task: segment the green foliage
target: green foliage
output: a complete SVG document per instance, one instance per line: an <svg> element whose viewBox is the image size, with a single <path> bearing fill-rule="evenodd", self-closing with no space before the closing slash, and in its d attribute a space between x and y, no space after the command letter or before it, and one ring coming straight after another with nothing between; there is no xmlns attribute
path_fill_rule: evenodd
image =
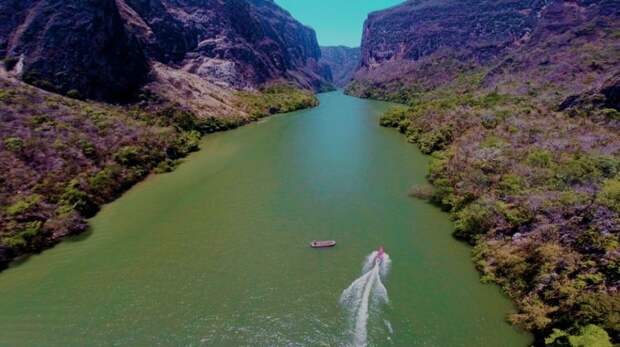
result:
<svg viewBox="0 0 620 347"><path fill-rule="evenodd" d="M442 150L452 143L453 137L452 127L448 126L444 126L425 133L424 133L419 136L418 141L419 147L422 153L429 154L433 152Z"/></svg>
<svg viewBox="0 0 620 347"><path fill-rule="evenodd" d="M118 174L118 170L117 167L112 166L110 167L106 167L93 175L89 178L88 182L91 189L96 192L102 193L107 192L112 189L116 184L116 178Z"/></svg>
<svg viewBox="0 0 620 347"><path fill-rule="evenodd" d="M4 145L6 149L14 153L16 153L21 152L21 151L24 147L24 143L22 139L18 137L9 137L4 139Z"/></svg>
<svg viewBox="0 0 620 347"><path fill-rule="evenodd" d="M16 250L27 251L31 249L30 245L33 239L39 235L42 230L43 223L40 221L31 221L33 222L28 222L21 226L21 228L11 235L2 238L2 243L11 248L18 249Z"/></svg>
<svg viewBox="0 0 620 347"><path fill-rule="evenodd" d="M463 239L473 244L479 236L486 233L493 224L493 220L494 212L492 207L486 203L476 202L468 205L463 209L456 213L455 229L454 234L457 238Z"/></svg>
<svg viewBox="0 0 620 347"><path fill-rule="evenodd" d="M33 194L18 200L8 207L6 210L8 214L13 216L21 214L35 207L38 203L42 201L42 196L37 194Z"/></svg>
<svg viewBox="0 0 620 347"><path fill-rule="evenodd" d="M79 181L73 179L66 187L60 199L60 203L63 205L69 206L83 215L89 217L95 214L99 207L95 204L87 193L80 189Z"/></svg>
<svg viewBox="0 0 620 347"><path fill-rule="evenodd" d="M526 160L528 164L534 167L543 168L549 168L552 163L552 156L550 152L546 150L542 149L533 149L528 155Z"/></svg>
<svg viewBox="0 0 620 347"><path fill-rule="evenodd" d="M240 92L236 94L239 101L239 106L247 111L254 120L259 119L277 113L285 113L316 106L318 105L318 99L312 93L284 84L277 84L263 89L259 92Z"/></svg>
<svg viewBox="0 0 620 347"><path fill-rule="evenodd" d="M196 151L200 149L201 134L197 131L190 131L188 132L184 132L175 137L166 151L168 156L171 160L175 160L184 157L188 154Z"/></svg>
<svg viewBox="0 0 620 347"><path fill-rule="evenodd" d="M172 105L165 108L158 112L157 116L160 121L158 125L165 126L173 126L180 130L185 131L191 131L199 129L199 123L198 119L196 115L190 111L182 109L179 105Z"/></svg>
<svg viewBox="0 0 620 347"><path fill-rule="evenodd" d="M515 196L523 194L527 184L526 180L522 177L517 175L511 174L505 174L501 179L498 185L499 192L504 196Z"/></svg>
<svg viewBox="0 0 620 347"><path fill-rule="evenodd" d="M620 167L620 163L617 159L605 156L593 156L579 153L574 155L564 156L558 165L555 169L555 176L563 183L569 185L578 184L602 178L607 178L611 177L617 173Z"/></svg>
<svg viewBox="0 0 620 347"><path fill-rule="evenodd" d="M597 202L617 212L620 212L620 179L616 178L617 179L610 179L605 181L603 185L601 190L596 199Z"/></svg>
<svg viewBox="0 0 620 347"><path fill-rule="evenodd" d="M173 160L169 159L165 159L167 160L162 161L155 167L154 172L160 174L167 173L171 172L175 170L178 164L178 161Z"/></svg>
<svg viewBox="0 0 620 347"><path fill-rule="evenodd" d="M393 107L382 115L380 119L380 125L386 127L391 127L396 128L400 126L401 122L407 119L407 109L400 107Z"/></svg>
<svg viewBox="0 0 620 347"><path fill-rule="evenodd" d="M124 166L131 167L141 165L143 162L143 152L141 148L134 146L123 146L113 156L115 161Z"/></svg>
<svg viewBox="0 0 620 347"><path fill-rule="evenodd" d="M91 159L96 157L97 152L96 148L94 144L88 140L84 139L80 139L78 142L78 146L86 157Z"/></svg>
<svg viewBox="0 0 620 347"><path fill-rule="evenodd" d="M548 346L559 346L582 347L613 347L609 336L605 330L598 326L593 324L590 324L580 329L577 335L571 335L564 331L559 329L553 329L553 333L545 339L545 344Z"/></svg>
<svg viewBox="0 0 620 347"><path fill-rule="evenodd" d="M80 92L76 89L72 89L68 91L67 90L66 96L70 98L75 99L81 100L83 98Z"/></svg>

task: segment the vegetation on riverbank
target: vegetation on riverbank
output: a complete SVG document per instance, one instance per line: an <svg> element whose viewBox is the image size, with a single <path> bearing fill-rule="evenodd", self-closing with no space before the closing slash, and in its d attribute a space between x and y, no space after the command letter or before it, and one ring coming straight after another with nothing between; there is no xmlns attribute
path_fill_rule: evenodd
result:
<svg viewBox="0 0 620 347"><path fill-rule="evenodd" d="M412 188L412 195L429 199L451 213L455 223L455 236L474 245L473 257L484 281L498 283L517 304L518 312L509 316L511 322L538 335L541 345L544 337L549 345L586 346L573 341L595 337L604 346L611 346L609 340L620 341L620 142L617 119L609 116L613 110L592 110L573 117L566 113L557 111L553 104L527 95L514 95L479 89L479 74L473 74L462 81L408 98L410 106L392 109L381 118L381 125L396 128L425 153L433 155L428 176L432 186Z"/></svg>
<svg viewBox="0 0 620 347"><path fill-rule="evenodd" d="M274 113L291 111L316 105L319 101L310 93L286 86L275 86L259 92L244 92L238 97L239 116L199 117L190 111L173 104L149 105L147 101L137 105L123 107L77 100L45 92L13 80L0 79L0 269L17 256L40 251L54 244L66 236L84 231L88 227L85 219L94 215L101 205L110 201L152 172L162 173L172 171L184 156L199 149L201 135L234 128Z"/></svg>

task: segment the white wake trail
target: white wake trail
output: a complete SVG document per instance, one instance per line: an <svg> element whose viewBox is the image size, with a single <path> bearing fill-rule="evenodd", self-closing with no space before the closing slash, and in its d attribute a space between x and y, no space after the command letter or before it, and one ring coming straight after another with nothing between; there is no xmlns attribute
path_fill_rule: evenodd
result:
<svg viewBox="0 0 620 347"><path fill-rule="evenodd" d="M354 346L359 347L367 346L368 334L367 330L369 315L372 309L377 309L383 304L387 304L389 301L387 290L382 282L382 277L387 276L391 262L388 254L384 254L382 260L377 260L378 251L374 251L367 257L362 270L362 275L358 278L346 289L343 292L340 299L341 304L349 311L352 330L352 342Z"/></svg>

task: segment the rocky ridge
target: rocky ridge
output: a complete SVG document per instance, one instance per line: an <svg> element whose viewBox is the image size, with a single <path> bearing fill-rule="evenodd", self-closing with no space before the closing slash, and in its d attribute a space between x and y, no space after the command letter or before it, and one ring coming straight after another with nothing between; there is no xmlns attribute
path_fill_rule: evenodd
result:
<svg viewBox="0 0 620 347"><path fill-rule="evenodd" d="M28 83L59 93L104 100L120 100L133 96L147 83L163 84L162 90L169 87L165 80L158 80L162 67L197 76L216 88L253 89L275 82L287 82L302 88L316 91L328 86L329 70L319 64L320 52L314 31L298 22L271 0L200 0L186 1L158 0L152 1L134 0L70 1L50 0L27 1L1 0L0 8L0 56L5 57L15 74Z"/></svg>
<svg viewBox="0 0 620 347"><path fill-rule="evenodd" d="M344 46L329 46L327 47L321 47L321 62L322 62L329 66L331 71L333 84L339 88L344 88L351 80L361 61L360 48L358 47L353 48Z"/></svg>

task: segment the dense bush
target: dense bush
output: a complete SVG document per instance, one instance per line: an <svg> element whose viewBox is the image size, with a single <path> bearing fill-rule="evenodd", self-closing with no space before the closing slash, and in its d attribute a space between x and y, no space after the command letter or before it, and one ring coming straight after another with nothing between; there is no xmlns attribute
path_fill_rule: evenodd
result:
<svg viewBox="0 0 620 347"><path fill-rule="evenodd" d="M313 95L287 86L273 86L261 92L245 93L239 100L239 116L201 117L175 104L170 104L148 94L143 103L121 107L79 101L78 91L68 91L70 98L43 93L35 88L0 78L0 113L3 117L0 131L0 270L11 257L41 250L54 244L65 236L85 231L87 225L84 219L95 214L101 205L110 201L151 172L163 173L172 171L188 153L198 150L202 134L232 129L273 112L290 110L315 105L317 101ZM23 77L30 82L54 90L54 86L45 86L35 72Z"/></svg>
<svg viewBox="0 0 620 347"><path fill-rule="evenodd" d="M434 188L412 189L412 195L429 199L451 213L455 223L454 236L475 245L473 255L483 281L498 283L517 304L518 312L510 316L511 322L540 336L549 336L548 344L558 346L610 345L610 341L620 341L620 186L620 138L615 129L595 124L586 117L578 119L556 112L535 100L492 92L460 93L449 86L417 95L409 100L410 108L387 111L380 121L381 125L396 128L425 153L431 154L428 178Z"/></svg>

